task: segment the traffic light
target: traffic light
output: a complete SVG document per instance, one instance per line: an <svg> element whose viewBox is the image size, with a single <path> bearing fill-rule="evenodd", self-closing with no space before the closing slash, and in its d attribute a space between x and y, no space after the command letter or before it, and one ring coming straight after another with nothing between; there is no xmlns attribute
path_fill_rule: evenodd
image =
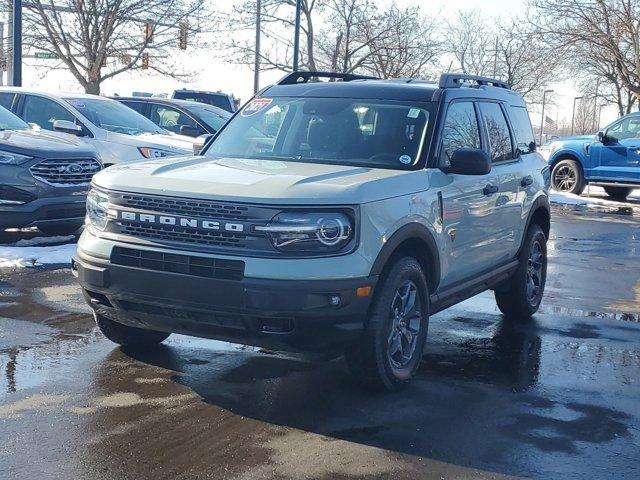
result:
<svg viewBox="0 0 640 480"><path fill-rule="evenodd" d="M188 23L186 22L180 22L179 27L179 47L182 51L187 49L188 38Z"/></svg>
<svg viewBox="0 0 640 480"><path fill-rule="evenodd" d="M149 44L154 42L153 41L153 33L154 27L152 22L148 20L145 24L145 42Z"/></svg>
<svg viewBox="0 0 640 480"><path fill-rule="evenodd" d="M142 69L146 70L147 69L149 68L149 54L146 52L144 52L142 56Z"/></svg>

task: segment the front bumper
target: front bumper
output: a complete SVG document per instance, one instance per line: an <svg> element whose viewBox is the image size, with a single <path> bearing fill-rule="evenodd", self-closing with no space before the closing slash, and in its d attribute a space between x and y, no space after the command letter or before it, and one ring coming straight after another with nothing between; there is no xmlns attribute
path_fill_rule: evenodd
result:
<svg viewBox="0 0 640 480"><path fill-rule="evenodd" d="M271 280L246 277L240 280L223 280L120 265L79 252L72 264L88 302L95 311L116 322L137 327L209 338L281 350L307 352L338 351L361 335L377 277L331 280ZM372 287L368 296L358 296L355 290L361 287Z"/></svg>
<svg viewBox="0 0 640 480"><path fill-rule="evenodd" d="M42 225L76 225L80 227L84 221L86 201L86 195L72 195L41 197L23 205L18 204L14 205L0 204L0 229L15 228L36 227Z"/></svg>

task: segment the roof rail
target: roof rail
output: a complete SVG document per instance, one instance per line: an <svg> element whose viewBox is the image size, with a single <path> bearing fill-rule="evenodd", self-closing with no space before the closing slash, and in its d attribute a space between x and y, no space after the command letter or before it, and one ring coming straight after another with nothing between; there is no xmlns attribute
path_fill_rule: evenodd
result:
<svg viewBox="0 0 640 480"><path fill-rule="evenodd" d="M466 83L474 83L478 86L492 86L506 89L510 89L510 85L508 83L495 79L479 76L464 74L452 74L449 73L440 75L439 88L458 88L462 86Z"/></svg>
<svg viewBox="0 0 640 480"><path fill-rule="evenodd" d="M363 80L367 80L380 79L377 77L346 73L315 71L296 71L288 74L278 81L276 85L288 85L308 82L313 78L323 78L338 79L342 81Z"/></svg>

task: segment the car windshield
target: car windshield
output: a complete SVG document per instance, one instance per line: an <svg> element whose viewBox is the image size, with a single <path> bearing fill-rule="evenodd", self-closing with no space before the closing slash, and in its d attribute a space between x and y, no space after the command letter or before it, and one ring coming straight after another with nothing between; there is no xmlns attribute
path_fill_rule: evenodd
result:
<svg viewBox="0 0 640 480"><path fill-rule="evenodd" d="M14 114L6 109L0 106L0 131L11 130L27 130L31 127L25 122Z"/></svg>
<svg viewBox="0 0 640 480"><path fill-rule="evenodd" d="M67 98L66 100L91 122L96 126L112 132L128 134L129 135L138 135L152 133L168 133L156 125L150 120L128 107L117 101L97 98Z"/></svg>
<svg viewBox="0 0 640 480"><path fill-rule="evenodd" d="M209 126L214 130L217 131L226 123L232 114L219 108L196 105L191 105L187 108L194 114L198 116Z"/></svg>
<svg viewBox="0 0 640 480"><path fill-rule="evenodd" d="M263 98L251 100L221 132L204 154L213 158L231 157L255 159L273 159L299 162L340 164L380 168L409 169L419 161L424 138L429 130L435 107L432 103L411 103L381 100L368 100L333 98L293 98L287 97Z"/></svg>

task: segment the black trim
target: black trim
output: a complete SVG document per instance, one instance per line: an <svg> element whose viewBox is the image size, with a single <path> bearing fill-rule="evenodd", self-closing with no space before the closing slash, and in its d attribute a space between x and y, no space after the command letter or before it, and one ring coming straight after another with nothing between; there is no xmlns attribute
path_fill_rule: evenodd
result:
<svg viewBox="0 0 640 480"><path fill-rule="evenodd" d="M465 84L473 82L478 86L491 86L499 88L507 89L511 88L508 83L496 79L474 75L451 73L446 73L441 75L439 82L439 88L445 89L446 88L459 88L466 85Z"/></svg>
<svg viewBox="0 0 640 480"><path fill-rule="evenodd" d="M440 292L431 295L430 300L431 304L429 313L434 314L456 304L461 302L495 286L499 283L510 278L518 267L519 261L516 259L497 268L493 268L483 274L475 275L472 279L464 280L448 287Z"/></svg>
<svg viewBox="0 0 640 480"><path fill-rule="evenodd" d="M371 270L370 275L378 276L382 273L388 261L394 253L398 246L405 241L415 239L425 242L428 250L427 253L432 260L433 264L430 272L425 272L428 276L430 289L434 291L436 290L441 278L440 256L436 241L430 231L424 225L417 223L413 223L404 226L397 230L389 239L385 244L378 255Z"/></svg>
<svg viewBox="0 0 640 480"><path fill-rule="evenodd" d="M313 78L321 78L338 79L342 81L365 80L379 80L378 77L335 72L317 71L296 71L286 75L277 82L277 85L289 85L309 82Z"/></svg>
<svg viewBox="0 0 640 480"><path fill-rule="evenodd" d="M551 209L548 197L546 196L541 196L536 199L529 210L526 227L523 231L520 247L518 251L518 256L525 246L526 236L526 232L528 231L532 221L533 217L538 209L543 208L547 213L550 219L551 213Z"/></svg>

